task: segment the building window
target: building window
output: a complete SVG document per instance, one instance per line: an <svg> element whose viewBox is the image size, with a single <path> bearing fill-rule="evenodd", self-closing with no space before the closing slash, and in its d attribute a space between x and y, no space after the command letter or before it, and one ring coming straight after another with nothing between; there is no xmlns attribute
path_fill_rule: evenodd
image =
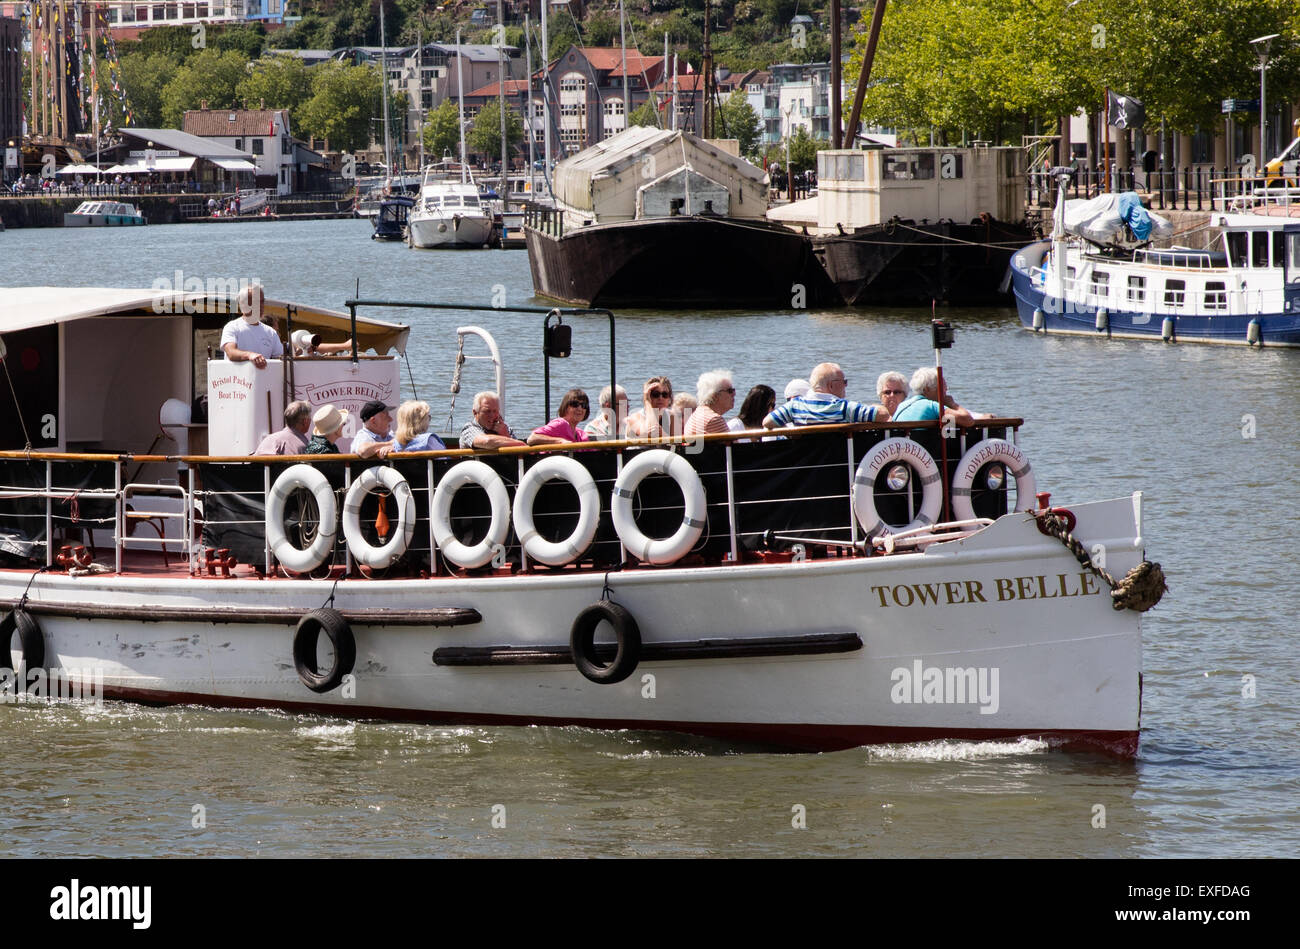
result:
<svg viewBox="0 0 1300 949"><path fill-rule="evenodd" d="M234 142L234 149L242 151L243 149L243 138L236 138Z"/></svg>
<svg viewBox="0 0 1300 949"><path fill-rule="evenodd" d="M252 151L253 155L264 155L264 144L262 139L258 138L251 139Z"/></svg>
<svg viewBox="0 0 1300 949"><path fill-rule="evenodd" d="M1164 302L1167 307L1174 308L1180 308L1184 305L1185 297L1185 290L1186 282L1182 279L1167 279L1165 283Z"/></svg>
<svg viewBox="0 0 1300 949"><path fill-rule="evenodd" d="M1226 285L1224 281L1207 281L1205 292L1205 308L1222 310L1227 308Z"/></svg>
<svg viewBox="0 0 1300 949"><path fill-rule="evenodd" d="M1129 302L1141 307L1145 300L1145 278L1140 276L1128 276L1127 296L1126 297Z"/></svg>
<svg viewBox="0 0 1300 949"><path fill-rule="evenodd" d="M604 113L606 117L617 116L621 116L625 113L623 100L620 98L612 98L604 102Z"/></svg>

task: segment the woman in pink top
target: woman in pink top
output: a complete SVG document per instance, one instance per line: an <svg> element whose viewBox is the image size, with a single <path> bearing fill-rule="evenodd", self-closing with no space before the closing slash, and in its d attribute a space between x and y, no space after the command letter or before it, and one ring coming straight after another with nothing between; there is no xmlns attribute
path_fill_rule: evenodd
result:
<svg viewBox="0 0 1300 949"><path fill-rule="evenodd" d="M686 423L685 432L687 436L699 434L726 433L729 429L723 414L733 408L735 403L735 388L730 371L720 369L701 374L697 383L697 395L699 406Z"/></svg>
<svg viewBox="0 0 1300 949"><path fill-rule="evenodd" d="M587 434L577 427L590 415L588 396L580 389L575 388L566 392L560 403L558 416L545 425L534 430L527 440L528 445L560 444L587 441Z"/></svg>

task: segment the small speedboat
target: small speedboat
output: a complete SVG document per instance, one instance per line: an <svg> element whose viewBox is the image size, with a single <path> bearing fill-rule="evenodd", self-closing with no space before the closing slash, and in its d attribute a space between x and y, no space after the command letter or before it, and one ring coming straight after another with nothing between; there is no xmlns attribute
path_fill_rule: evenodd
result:
<svg viewBox="0 0 1300 949"><path fill-rule="evenodd" d="M397 195L385 199L380 205L378 214L373 219L374 230L370 238L377 240L401 241L406 239L407 218L415 202L415 198L405 195Z"/></svg>
<svg viewBox="0 0 1300 949"><path fill-rule="evenodd" d="M64 214L64 227L99 226L121 226L146 225L146 219L135 206L122 202L99 200L83 201L75 210Z"/></svg>

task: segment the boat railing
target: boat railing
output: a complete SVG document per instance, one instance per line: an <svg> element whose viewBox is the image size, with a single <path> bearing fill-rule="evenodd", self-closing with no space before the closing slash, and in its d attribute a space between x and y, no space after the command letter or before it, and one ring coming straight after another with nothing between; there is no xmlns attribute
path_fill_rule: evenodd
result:
<svg viewBox="0 0 1300 949"><path fill-rule="evenodd" d="M395 467L411 487L416 521L406 560L412 575L461 574L441 556L430 516L438 483L453 466L470 459L488 464L513 495L533 465L556 452L574 458L591 474L602 500L595 540L579 562L594 569L616 569L636 563L615 530L610 511L614 484L626 463L647 450L665 449L686 458L700 479L706 498L703 531L682 564L715 564L820 557L865 556L922 549L932 543L967 536L1008 511L1010 470L1003 473L999 487L978 487L970 493L976 518L955 522L946 510L947 488L967 447L987 438L1016 439L1020 418L981 419L974 428L940 431L936 423L872 423L643 440L628 440L479 452L462 449L389 456L386 462L346 455L215 457L0 452L0 537L9 530L33 541L47 568L63 562L68 544L75 550L111 540L117 572L157 548L166 567L168 550L182 555L192 575L214 575L240 562L269 577L278 569L266 531L267 500L278 477L289 464L309 463L325 474L340 499L366 468ZM937 463L946 452L944 515L932 518L939 524L908 531L888 544L873 545L854 514L853 489L860 462L888 437L917 440ZM669 536L683 523L684 493L665 476L642 481L633 504L641 529L651 536ZM580 516L571 488L547 481L538 492L534 518L540 533L566 537ZM901 486L878 478L873 496L879 514L887 523L907 525L916 520L922 504L921 478L914 470ZM459 493L449 517L459 537L482 537L494 515L487 494L476 489ZM495 558L497 569L532 571L549 569L531 561L517 537L510 535ZM355 575L358 567L340 530L321 571ZM127 472L143 465L180 465L180 484L127 479ZM314 503L300 499L289 517L305 546L310 543ZM376 537L379 502L372 493L361 500L360 521L372 539ZM132 529L150 524L157 538Z"/></svg>
<svg viewBox="0 0 1300 949"><path fill-rule="evenodd" d="M1281 216L1300 216L1300 188L1288 186L1283 178L1276 180L1270 184L1257 177L1253 178L1227 178L1215 180L1219 190L1213 202L1213 210L1230 213L1254 213L1277 214Z"/></svg>
<svg viewBox="0 0 1300 949"><path fill-rule="evenodd" d="M1224 264L1216 264L1210 251L1176 250L1167 248L1161 249L1147 249L1134 250L1134 261L1152 266L1186 269L1223 269Z"/></svg>

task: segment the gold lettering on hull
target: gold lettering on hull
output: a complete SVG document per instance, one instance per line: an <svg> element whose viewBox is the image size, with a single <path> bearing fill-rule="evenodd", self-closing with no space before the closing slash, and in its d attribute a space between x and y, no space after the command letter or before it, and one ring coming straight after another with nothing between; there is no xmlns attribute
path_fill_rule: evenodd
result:
<svg viewBox="0 0 1300 949"><path fill-rule="evenodd" d="M887 608L940 605L945 606L987 603L996 595L995 603L1016 600L1039 600L1097 595L1103 591L1091 572L1083 571L1077 574L1037 575L995 579L986 597L983 581L961 580L891 585L874 585L870 587L881 608Z"/></svg>

